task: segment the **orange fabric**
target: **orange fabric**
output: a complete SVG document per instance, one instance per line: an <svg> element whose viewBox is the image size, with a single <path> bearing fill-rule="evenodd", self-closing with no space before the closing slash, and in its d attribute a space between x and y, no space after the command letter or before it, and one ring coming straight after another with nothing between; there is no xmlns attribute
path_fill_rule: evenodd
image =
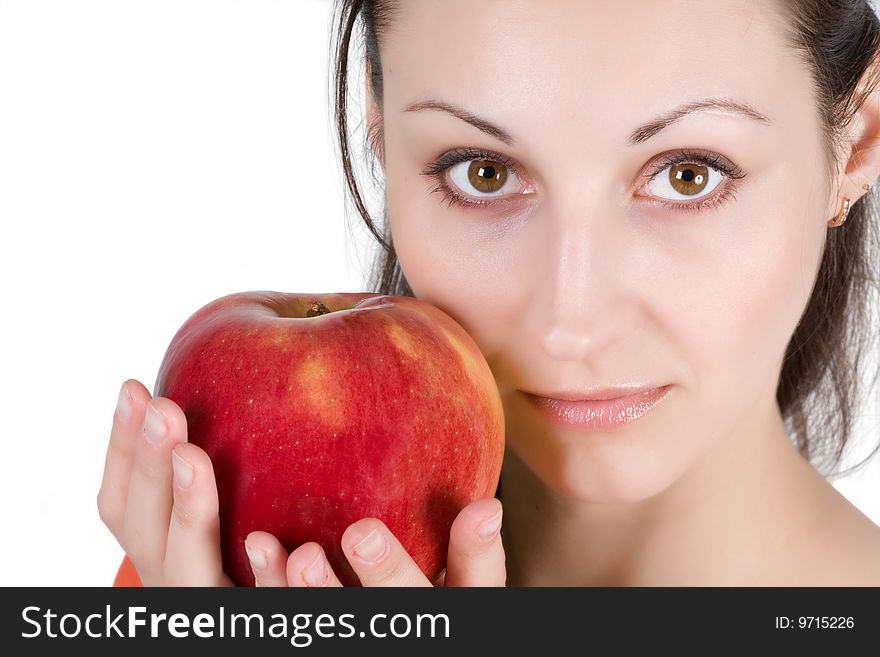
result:
<svg viewBox="0 0 880 657"><path fill-rule="evenodd" d="M126 554L120 565L113 584L114 587L142 587L143 585L137 572L133 564Z"/></svg>

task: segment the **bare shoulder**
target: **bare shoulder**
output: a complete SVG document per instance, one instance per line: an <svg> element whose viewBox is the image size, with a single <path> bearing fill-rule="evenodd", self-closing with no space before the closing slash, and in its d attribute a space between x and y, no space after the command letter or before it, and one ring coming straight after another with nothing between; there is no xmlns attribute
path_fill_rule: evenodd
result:
<svg viewBox="0 0 880 657"><path fill-rule="evenodd" d="M859 512L860 520L857 527L853 529L851 534L844 536L837 556L842 563L849 563L843 568L842 577L850 583L841 585L865 586L880 586L880 526L876 525L868 518Z"/></svg>
<svg viewBox="0 0 880 657"><path fill-rule="evenodd" d="M880 527L838 492L834 491L830 504L822 515L811 527L812 545L807 545L803 553L803 562L799 564L799 569L809 581L806 585L833 586L880 586Z"/></svg>

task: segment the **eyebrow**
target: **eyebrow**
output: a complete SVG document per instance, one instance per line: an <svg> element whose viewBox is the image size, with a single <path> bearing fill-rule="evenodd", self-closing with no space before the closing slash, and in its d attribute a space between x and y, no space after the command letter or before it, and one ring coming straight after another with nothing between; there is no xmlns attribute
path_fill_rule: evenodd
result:
<svg viewBox="0 0 880 657"><path fill-rule="evenodd" d="M717 111L742 116L769 125L771 120L750 105L727 98L707 98L684 103L639 126L629 135L628 144L635 145L645 142L664 129L690 114L705 111ZM454 104L434 99L428 99L412 103L403 109L406 113L427 110L438 110L454 116L510 146L514 145L515 141L506 131L490 122Z"/></svg>

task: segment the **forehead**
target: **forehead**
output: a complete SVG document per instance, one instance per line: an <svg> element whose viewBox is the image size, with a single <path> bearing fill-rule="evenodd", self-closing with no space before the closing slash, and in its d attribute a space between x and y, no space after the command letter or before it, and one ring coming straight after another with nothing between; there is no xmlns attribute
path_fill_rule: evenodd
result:
<svg viewBox="0 0 880 657"><path fill-rule="evenodd" d="M786 23L775 2L726 0L698 3L686 0L618 0L614 2L574 0L430 0L401 3L394 23L382 46L386 110L400 110L409 102L425 97L440 98L498 118L513 127L525 119L529 122L600 121L606 130L628 131L636 123L687 99L723 96L750 103L775 120L795 101L809 102L811 87L806 67L785 40Z"/></svg>

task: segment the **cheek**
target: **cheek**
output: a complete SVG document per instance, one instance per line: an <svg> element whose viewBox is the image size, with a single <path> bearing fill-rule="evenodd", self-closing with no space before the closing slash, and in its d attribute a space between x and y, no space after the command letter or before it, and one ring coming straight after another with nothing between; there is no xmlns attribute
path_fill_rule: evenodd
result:
<svg viewBox="0 0 880 657"><path fill-rule="evenodd" d="M745 219L744 228L722 241L713 241L696 260L690 260L676 287L678 293L665 312L668 322L677 327L674 331L693 378L691 383L707 422L711 421L715 431L723 431L726 419L729 429L744 417L770 386L774 392L786 347L810 296L824 242L824 229L816 209L804 206L763 207L761 213Z"/></svg>
<svg viewBox="0 0 880 657"><path fill-rule="evenodd" d="M523 287L512 282L516 280L510 268L511 254L518 249L509 241L499 242L487 237L486 221L479 214L448 208L424 190L412 186L420 183L402 178L395 182L390 174L387 179L388 213L396 252L401 269L416 296L440 308L459 322L474 339L489 362L493 363L493 355L503 349L503 341L519 312Z"/></svg>

